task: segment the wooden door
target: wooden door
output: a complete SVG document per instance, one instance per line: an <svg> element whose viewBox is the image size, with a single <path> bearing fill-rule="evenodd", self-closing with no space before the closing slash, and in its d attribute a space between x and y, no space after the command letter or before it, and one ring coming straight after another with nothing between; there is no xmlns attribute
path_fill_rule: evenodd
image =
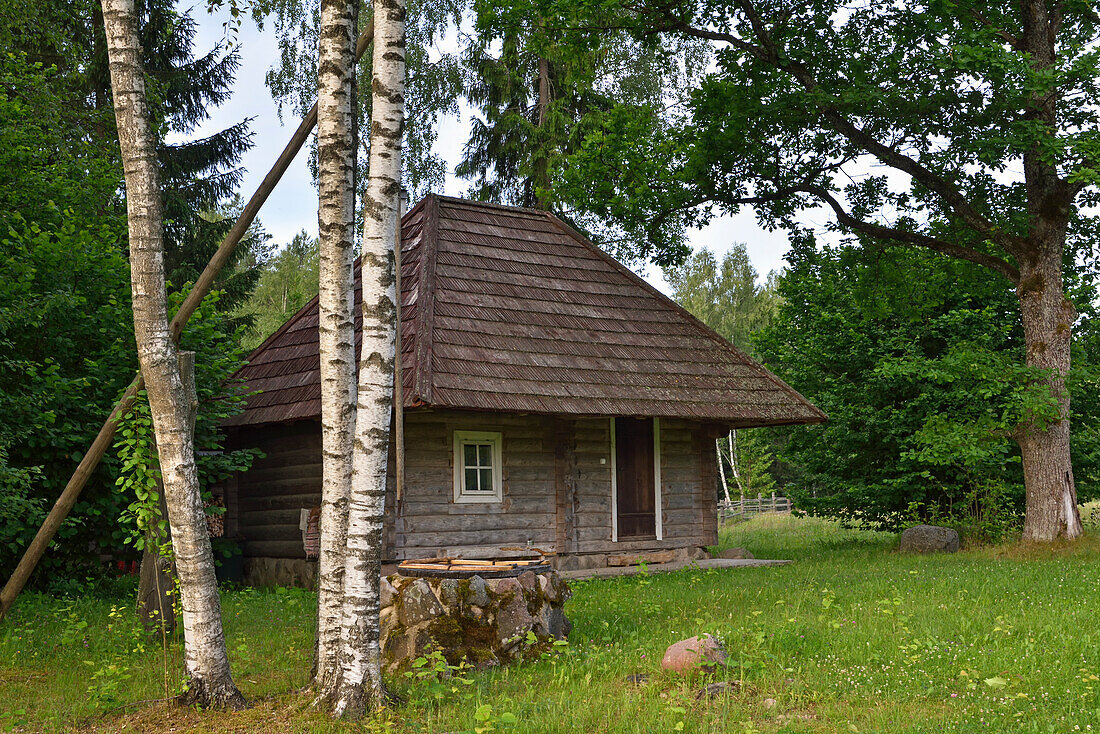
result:
<svg viewBox="0 0 1100 734"><path fill-rule="evenodd" d="M649 419L616 418L616 487L618 534L619 539L655 537L655 509L653 420Z"/></svg>

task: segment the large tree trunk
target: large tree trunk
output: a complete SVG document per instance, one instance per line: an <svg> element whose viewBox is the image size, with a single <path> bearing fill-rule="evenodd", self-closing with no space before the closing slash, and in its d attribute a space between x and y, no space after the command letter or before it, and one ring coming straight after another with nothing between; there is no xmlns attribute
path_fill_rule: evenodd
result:
<svg viewBox="0 0 1100 734"><path fill-rule="evenodd" d="M1061 268L1062 246L1046 248L1046 255L1021 264L1021 280L1017 290L1020 301L1025 336L1027 365L1047 371L1047 384L1059 402L1061 419L1043 427L1032 425L1023 426L1018 437L1022 457L1027 500L1023 540L1028 541L1051 541L1060 537L1077 538L1082 532L1070 453L1070 397L1064 382L1070 367L1070 351L1075 309L1065 296Z"/></svg>
<svg viewBox="0 0 1100 734"><path fill-rule="evenodd" d="M225 645L211 549L196 469L189 401L177 362L177 351L170 335L164 274L163 224L155 145L147 107L133 0L102 0L117 125L125 172L135 332L140 367L145 381L154 426L181 593L187 687L181 701L206 706L241 708L245 701L232 681Z"/></svg>
<svg viewBox="0 0 1100 734"><path fill-rule="evenodd" d="M318 79L318 134L320 263L319 318L323 474L318 582L318 632L314 686L318 702L331 706L337 693L342 629L345 552L351 485L356 393L355 374L354 291L355 141L354 118L355 20L357 0L322 0Z"/></svg>
<svg viewBox="0 0 1100 734"><path fill-rule="evenodd" d="M375 39L373 69L369 180L364 203L364 232L362 254L362 343L359 371L352 490L350 498L344 588L344 646L335 714L356 716L383 703L379 643L379 589L388 452L393 393L395 342L395 303L394 254L401 183L404 112L405 40L405 0L386 0L375 5Z"/></svg>
<svg viewBox="0 0 1100 734"><path fill-rule="evenodd" d="M549 153L547 146L545 130L551 97L549 60L545 58L540 58L538 64L537 109L537 125L540 131L540 149L534 162L534 168L532 184L535 207L545 210L549 210L549 202L547 192L550 186L549 173Z"/></svg>

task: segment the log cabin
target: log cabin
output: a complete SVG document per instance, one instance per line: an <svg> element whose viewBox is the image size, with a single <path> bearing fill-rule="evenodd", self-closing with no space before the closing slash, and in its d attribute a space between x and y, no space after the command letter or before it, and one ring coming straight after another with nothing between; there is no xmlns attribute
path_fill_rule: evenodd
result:
<svg viewBox="0 0 1100 734"><path fill-rule="evenodd" d="M394 414L404 427L401 469L392 450L384 539L386 561L432 557L497 558L545 552L564 570L599 567L626 557L688 559L717 540L717 471L714 439L730 429L823 422L826 416L801 395L558 218L546 212L429 195L402 217L399 366L402 403ZM223 485L228 534L240 539L249 584L313 584L316 514L320 504L321 460L318 306L315 298L255 350L239 375L253 391L243 412L227 421L230 445L259 447L267 456Z"/></svg>

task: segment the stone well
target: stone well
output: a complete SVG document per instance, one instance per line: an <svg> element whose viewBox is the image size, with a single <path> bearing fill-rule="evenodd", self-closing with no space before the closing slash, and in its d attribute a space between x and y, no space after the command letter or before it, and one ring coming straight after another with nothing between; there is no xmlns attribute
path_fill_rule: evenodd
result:
<svg viewBox="0 0 1100 734"><path fill-rule="evenodd" d="M381 643L383 666L390 672L406 669L417 658L438 648L452 665L465 659L470 665L483 668L507 663L568 634L571 626L564 614L563 604L572 594L566 582L551 570L543 572L526 571L516 577L486 579L477 574L469 578L418 578L394 575L383 578L381 585Z"/></svg>

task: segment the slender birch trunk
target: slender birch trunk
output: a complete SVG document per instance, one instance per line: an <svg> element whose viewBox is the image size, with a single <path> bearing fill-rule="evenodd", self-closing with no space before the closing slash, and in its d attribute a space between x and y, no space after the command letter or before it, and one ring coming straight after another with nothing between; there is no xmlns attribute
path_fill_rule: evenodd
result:
<svg viewBox="0 0 1100 734"><path fill-rule="evenodd" d="M181 591L187 689L180 699L183 703L222 708L241 708L246 704L231 677L223 631L213 561L196 468L188 396L179 371L177 351L170 334L164 273L163 222L154 136L149 121L134 0L102 0L116 118L126 183L133 308L138 357L150 404Z"/></svg>
<svg viewBox="0 0 1100 734"><path fill-rule="evenodd" d="M350 499L344 586L344 643L339 691L334 711L337 716L357 716L383 703L379 643L379 589L388 452L393 392L395 348L395 300L394 253L401 183L404 112L405 41L405 0L380 0L375 6L369 180L364 203L364 230L362 254L363 317L352 486Z"/></svg>
<svg viewBox="0 0 1100 734"><path fill-rule="evenodd" d="M319 261L319 325L323 469L318 587L318 627L314 682L318 704L331 705L337 693L343 616L344 573L355 420L354 246L355 174L354 84L357 0L322 0L318 75Z"/></svg>
<svg viewBox="0 0 1100 734"><path fill-rule="evenodd" d="M722 453L721 439L715 439L716 449L716 454L720 478L726 504L729 505L731 501L729 490L728 482L725 471Z"/></svg>
<svg viewBox="0 0 1100 734"><path fill-rule="evenodd" d="M742 481L738 465L739 461L737 456L736 445L736 430L731 430L728 438L731 466L731 470L740 493L740 500L744 502L745 494L745 487Z"/></svg>

